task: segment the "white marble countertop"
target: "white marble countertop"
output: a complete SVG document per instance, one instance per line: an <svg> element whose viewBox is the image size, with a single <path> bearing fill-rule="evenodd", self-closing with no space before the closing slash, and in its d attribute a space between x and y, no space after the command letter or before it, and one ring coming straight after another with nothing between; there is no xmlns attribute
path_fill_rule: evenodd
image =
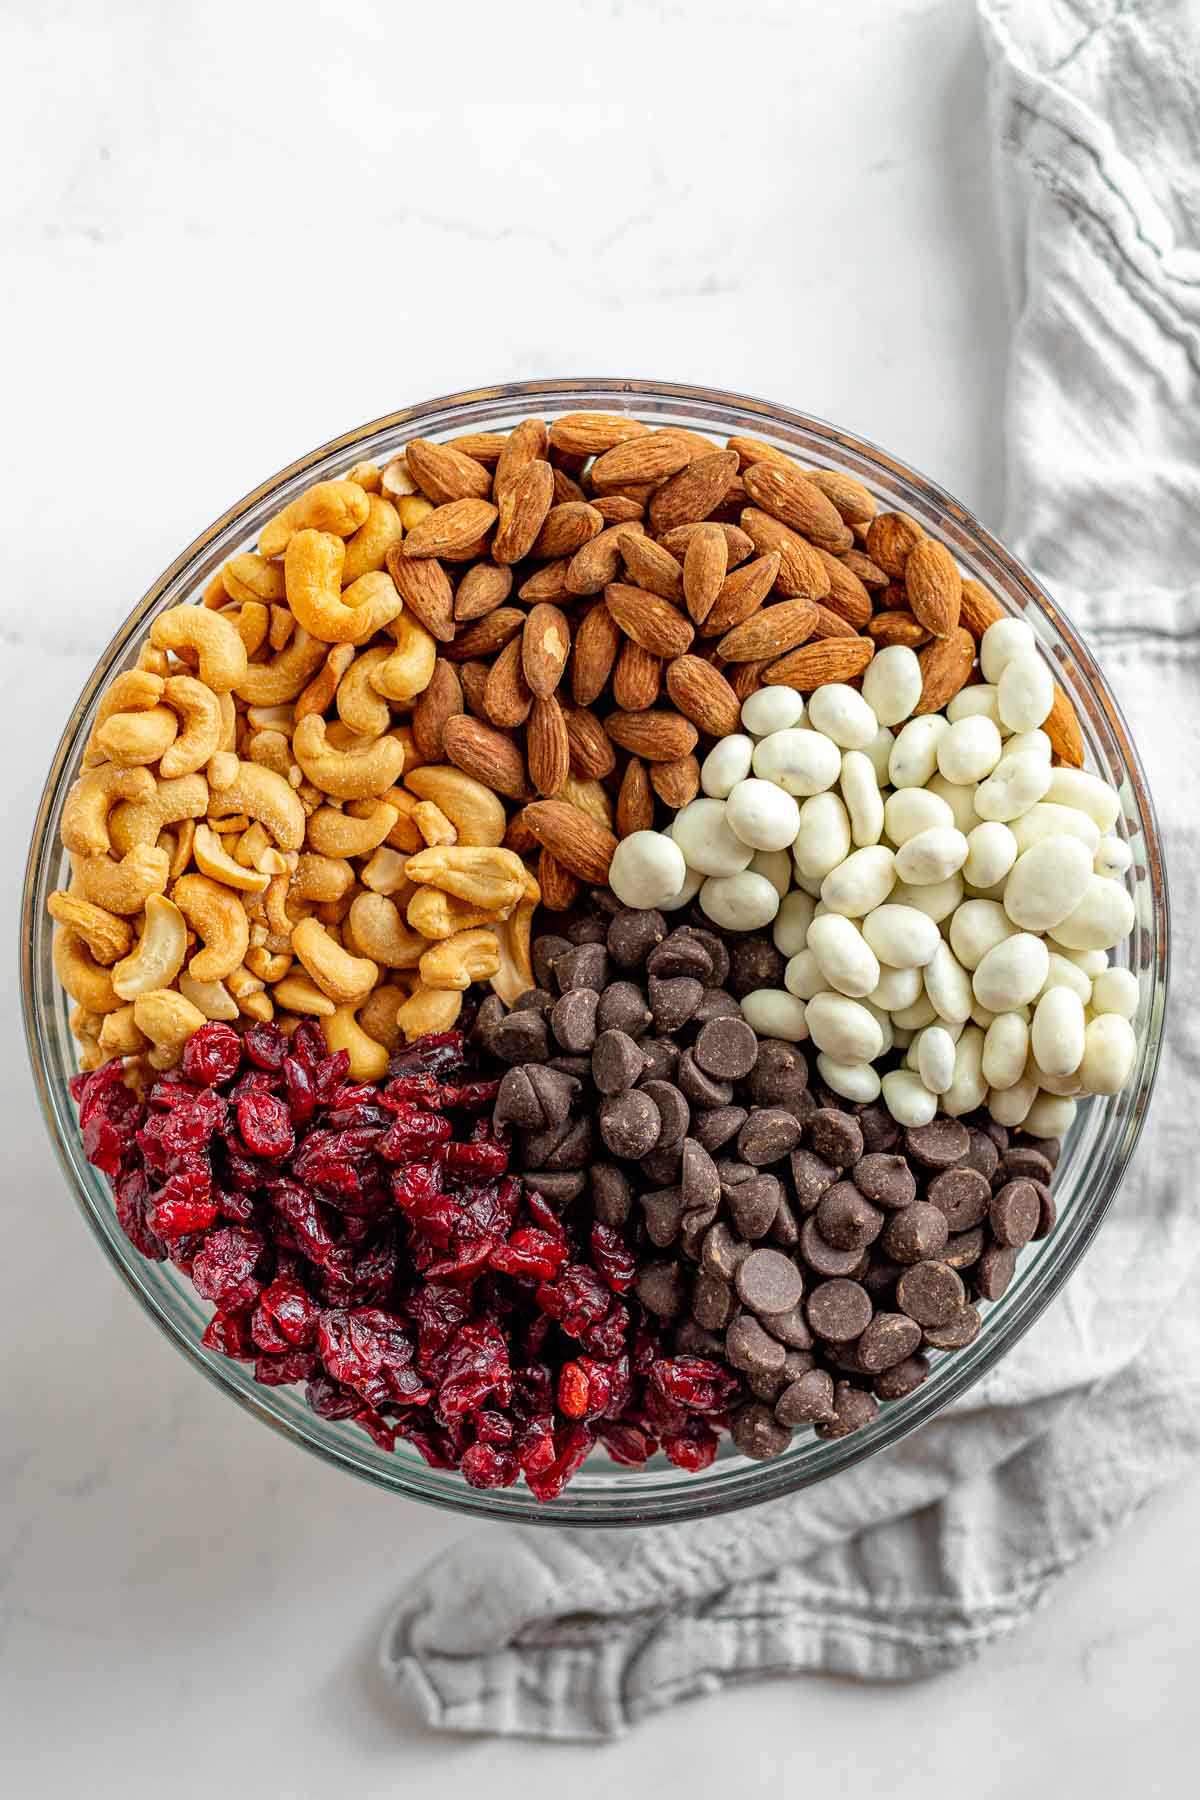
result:
<svg viewBox="0 0 1200 1800"><path fill-rule="evenodd" d="M548 374L660 375L773 396L882 441L999 523L1005 315L989 205L982 62L967 0L877 0L871 7L798 5L795 0L461 0L452 8L140 4L19 3L5 10L3 253L5 577L0 609L6 941L16 932L16 876L43 773L73 696L120 618L182 543L266 473L340 430L404 403L481 382ZM1161 1499L1064 1584L1051 1610L979 1666L918 1688L866 1690L822 1679L759 1684L657 1719L621 1745L588 1750L440 1740L378 1690L370 1664L381 1613L407 1572L455 1538L455 1521L355 1484L264 1431L197 1376L139 1314L107 1270L63 1190L24 1069L11 957L0 989L5 1206L0 1463L0 1738L11 1793L194 1797L247 1792L255 1775L290 1795L430 1793L442 1785L499 1796L598 1795L616 1782L671 1797L821 1768L848 1800L886 1789L902 1800L965 1785L977 1796L1173 1793L1200 1746L1191 1688L1200 1635L1199 1478Z"/></svg>

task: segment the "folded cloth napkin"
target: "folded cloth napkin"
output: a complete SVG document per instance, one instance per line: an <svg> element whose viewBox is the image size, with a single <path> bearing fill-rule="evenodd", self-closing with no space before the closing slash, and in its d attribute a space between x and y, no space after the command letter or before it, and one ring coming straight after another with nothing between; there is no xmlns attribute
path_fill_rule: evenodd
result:
<svg viewBox="0 0 1200 1800"><path fill-rule="evenodd" d="M1027 1619L1063 1572L1200 1452L1200 1317L1188 1290L1200 1267L1190 1120L1200 1068L1195 917L1200 907L1200 828L1191 775L1200 763L1200 253L1200 18L1189 0L980 0L1015 321L1008 397L1009 505L1006 537L1092 636L1144 755L1163 822L1178 931L1173 951L1176 996L1149 1130L1105 1228L1063 1295L1014 1350L957 1405L894 1450L792 1499L691 1525L617 1533L494 1528L459 1545L415 1580L387 1625L382 1652L385 1669L439 1729L575 1738L612 1737L664 1705L761 1674L814 1669L876 1679L914 1677L961 1663Z"/></svg>

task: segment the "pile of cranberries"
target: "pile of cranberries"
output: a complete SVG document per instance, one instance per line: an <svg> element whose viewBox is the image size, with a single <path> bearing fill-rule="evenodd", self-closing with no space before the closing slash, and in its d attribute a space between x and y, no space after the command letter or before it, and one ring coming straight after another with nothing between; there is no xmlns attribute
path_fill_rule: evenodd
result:
<svg viewBox="0 0 1200 1800"><path fill-rule="evenodd" d="M269 1386L305 1382L308 1404L323 1419L355 1421L384 1449L407 1439L434 1468L457 1468L472 1487L508 1487L522 1477L539 1502L557 1497L595 1444L623 1465L639 1466L660 1448L674 1464L695 1472L712 1462L737 1378L711 1360L667 1354L656 1321L627 1293L636 1271L634 1254L618 1232L593 1220L561 1216L508 1172L508 1144L490 1119L498 1082L468 1066L461 1032L421 1038L397 1055L380 1083L352 1083L345 1051L330 1055L319 1025L306 1021L288 1039L272 1024L254 1024L242 1037L226 1024L209 1023L191 1037L178 1069L161 1076L141 1098L126 1085L119 1058L72 1083L87 1156L109 1179L120 1224L139 1253L177 1266L216 1309L202 1340L208 1348L253 1364L255 1379Z"/></svg>

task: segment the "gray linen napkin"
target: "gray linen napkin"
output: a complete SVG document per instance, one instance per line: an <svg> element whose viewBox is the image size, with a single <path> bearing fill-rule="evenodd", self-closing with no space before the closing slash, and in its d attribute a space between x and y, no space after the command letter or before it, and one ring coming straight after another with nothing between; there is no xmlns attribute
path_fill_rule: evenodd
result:
<svg viewBox="0 0 1200 1800"><path fill-rule="evenodd" d="M696 1524L619 1533L498 1528L466 1540L417 1578L390 1619L381 1650L385 1669L439 1729L576 1739L614 1736L668 1703L762 1674L815 1669L878 1679L914 1677L958 1664L1025 1621L1066 1569L1200 1452L1200 1317L1188 1291L1200 1266L1190 1123L1200 1065L1200 1026L1191 999L1200 975L1193 921L1200 907L1200 826L1191 780L1200 759L1200 253L1200 18L1187 1L1127 6L1116 0L979 0L991 67L992 126L1016 320L1008 385L1009 540L1092 636L1147 761L1165 832L1175 911L1175 995L1151 1127L1104 1231L1064 1294L1012 1353L957 1405L893 1451L793 1499Z"/></svg>

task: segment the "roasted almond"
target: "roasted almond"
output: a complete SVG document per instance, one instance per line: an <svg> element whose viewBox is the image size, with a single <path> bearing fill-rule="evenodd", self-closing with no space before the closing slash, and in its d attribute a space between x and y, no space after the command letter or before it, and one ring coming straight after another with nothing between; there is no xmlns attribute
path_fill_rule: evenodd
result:
<svg viewBox="0 0 1200 1800"><path fill-rule="evenodd" d="M508 441L508 434L481 432L461 435L447 441L447 447L456 450L488 467L495 467Z"/></svg>
<svg viewBox="0 0 1200 1800"><path fill-rule="evenodd" d="M549 912L565 912L573 905L580 891L580 881L545 848L540 850L538 864L538 882L541 892L541 903Z"/></svg>
<svg viewBox="0 0 1200 1800"><path fill-rule="evenodd" d="M957 627L960 615L962 583L960 574L951 552L939 541L926 537L915 543L906 560L904 580L911 612L935 637L948 637Z"/></svg>
<svg viewBox="0 0 1200 1800"><path fill-rule="evenodd" d="M569 705L562 708L568 741L571 772L587 779L603 780L615 768L616 758L612 743L596 716L586 707Z"/></svg>
<svg viewBox="0 0 1200 1800"><path fill-rule="evenodd" d="M741 523L755 550L762 556L776 550L781 558L776 583L779 591L789 597L804 597L821 600L830 592L831 579L815 548L786 524L758 507L748 507L742 510Z"/></svg>
<svg viewBox="0 0 1200 1800"><path fill-rule="evenodd" d="M471 715L482 722L487 723L487 715L484 703L487 680L490 673L490 664L480 659L469 659L458 665L458 672L462 688L465 706Z"/></svg>
<svg viewBox="0 0 1200 1800"><path fill-rule="evenodd" d="M555 600L569 597L566 585L566 576L569 565L569 558L564 557L552 561L536 571L522 583L518 590L518 596L523 600L535 603L542 600Z"/></svg>
<svg viewBox="0 0 1200 1800"><path fill-rule="evenodd" d="M634 755L627 765L618 794L615 815L617 834L622 839L639 830L652 829L654 820L654 797L650 786L646 764Z"/></svg>
<svg viewBox="0 0 1200 1800"><path fill-rule="evenodd" d="M621 560L621 540L624 535L642 529L637 522L608 526L576 552L568 564L565 579L567 592L579 595L595 594L617 579Z"/></svg>
<svg viewBox="0 0 1200 1800"><path fill-rule="evenodd" d="M772 463L749 465L741 474L746 491L754 505L776 518L813 543L831 551L838 551L853 546L853 534L845 524L833 503L797 469L789 470Z"/></svg>
<svg viewBox="0 0 1200 1800"><path fill-rule="evenodd" d="M488 535L496 521L498 509L489 501L473 498L462 498L437 507L410 530L399 546L405 558L418 559L437 557L453 561L465 561L488 552Z"/></svg>
<svg viewBox="0 0 1200 1800"><path fill-rule="evenodd" d="M653 706L659 697L663 666L662 659L631 639L626 639L617 657L612 676L613 697L618 707L630 711L640 711Z"/></svg>
<svg viewBox="0 0 1200 1800"><path fill-rule="evenodd" d="M645 533L630 533L620 536L620 548L626 571L633 585L669 601L683 601L683 573L679 562Z"/></svg>
<svg viewBox="0 0 1200 1800"><path fill-rule="evenodd" d="M636 711L621 711L612 712L605 721L605 730L614 743L649 762L673 761L690 753L698 740L696 726L676 713L656 710Z"/></svg>
<svg viewBox="0 0 1200 1800"><path fill-rule="evenodd" d="M489 722L500 729L511 730L525 723L530 713L533 697L522 670L522 645L519 637L514 637L492 662L484 694L484 707Z"/></svg>
<svg viewBox="0 0 1200 1800"><path fill-rule="evenodd" d="M655 534L662 534L678 526L705 520L722 503L737 472L737 456L728 450L713 450L710 445L708 453L702 453L662 484L650 500L650 521Z"/></svg>
<svg viewBox="0 0 1200 1800"><path fill-rule="evenodd" d="M725 537L720 525L702 523L690 539L685 552L683 567L683 586L688 612L698 627L703 625L717 600L727 573L728 553Z"/></svg>
<svg viewBox="0 0 1200 1800"><path fill-rule="evenodd" d="M865 630L879 648L897 644L915 648L927 642L931 635L910 612L896 610L886 610L875 614L866 624Z"/></svg>
<svg viewBox="0 0 1200 1800"><path fill-rule="evenodd" d="M640 502L630 499L625 494L592 495L590 503L600 514L605 524L633 523L643 521L645 514L645 508Z"/></svg>
<svg viewBox="0 0 1200 1800"><path fill-rule="evenodd" d="M670 657L682 654L689 648L694 636L693 627L680 611L669 602L647 591L621 583L611 583L605 589L605 599L610 612L625 635L655 656Z"/></svg>
<svg viewBox="0 0 1200 1800"><path fill-rule="evenodd" d="M789 471L799 472L799 466L793 457L764 441L742 436L731 436L727 441L727 449L737 455L739 473L756 464L770 463Z"/></svg>
<svg viewBox="0 0 1200 1800"><path fill-rule="evenodd" d="M665 675L667 691L678 712L708 734L719 737L737 732L740 727L740 708L735 694L727 679L713 664L698 656L684 655L673 660L667 667Z"/></svg>
<svg viewBox="0 0 1200 1800"><path fill-rule="evenodd" d="M548 432L543 420L535 418L528 418L521 421L508 436L496 464L491 493L498 503L520 473L535 462L545 460L548 448Z"/></svg>
<svg viewBox="0 0 1200 1800"><path fill-rule="evenodd" d="M1061 685L1055 683L1051 712L1043 722L1041 729L1045 731L1050 740L1053 753L1064 763L1080 769L1084 761L1084 746L1076 709Z"/></svg>
<svg viewBox="0 0 1200 1800"><path fill-rule="evenodd" d="M665 805L676 811L689 804L698 795L700 784L700 765L694 753L670 762L660 762L650 765L649 778L654 791Z"/></svg>
<svg viewBox="0 0 1200 1800"><path fill-rule="evenodd" d="M975 641L965 627L957 626L948 635L935 639L917 653L922 675L922 693L914 712L914 716L940 711L966 684L971 674L975 657Z"/></svg>
<svg viewBox="0 0 1200 1800"><path fill-rule="evenodd" d="M437 507L466 498L486 499L491 492L492 478L485 465L460 449L419 437L407 444L404 454L409 472L422 491Z"/></svg>
<svg viewBox="0 0 1200 1800"><path fill-rule="evenodd" d="M893 580L903 579L907 558L915 544L923 539L925 534L918 522L902 512L890 511L875 516L868 527L865 542L866 551L871 560Z"/></svg>
<svg viewBox="0 0 1200 1800"><path fill-rule="evenodd" d="M622 641L622 633L606 604L601 601L593 605L578 623L574 634L571 662L571 685L574 699L581 706L589 706L604 689L611 675Z"/></svg>
<svg viewBox="0 0 1200 1800"><path fill-rule="evenodd" d="M683 524L658 533L658 543L682 565L691 539L700 528L702 521ZM728 567L732 569L746 559L754 548L753 542L746 531L729 522L721 522L721 528L726 538Z"/></svg>
<svg viewBox="0 0 1200 1800"><path fill-rule="evenodd" d="M684 467L690 460L687 446L678 439L664 432L654 432L617 445L597 458L590 471L591 486L597 493L649 483L655 484Z"/></svg>
<svg viewBox="0 0 1200 1800"><path fill-rule="evenodd" d="M554 420L550 426L549 441L553 448L565 454L583 457L598 456L630 438L648 435L651 428L640 421L627 415L595 412L574 412Z"/></svg>
<svg viewBox="0 0 1200 1800"><path fill-rule="evenodd" d="M455 638L454 592L445 570L435 558L411 561L404 556L402 544L394 544L386 553L387 568L406 606L431 635L441 642L450 643Z"/></svg>
<svg viewBox="0 0 1200 1800"><path fill-rule="evenodd" d="M504 847L511 850L522 856L528 856L535 852L540 852L540 847L537 840L524 822L524 811L514 814L509 820L503 843Z"/></svg>
<svg viewBox="0 0 1200 1800"><path fill-rule="evenodd" d="M587 497L584 492L582 485L562 468L552 463L554 474L554 504L576 503L586 501Z"/></svg>
<svg viewBox="0 0 1200 1800"><path fill-rule="evenodd" d="M524 627L526 616L519 608L502 606L459 631L455 640L446 652L453 661L460 662L479 657L491 658L504 648Z"/></svg>
<svg viewBox="0 0 1200 1800"><path fill-rule="evenodd" d="M521 639L522 655L525 679L533 695L542 699L554 693L561 679L571 647L570 628L565 614L556 606L546 603L536 604L526 619Z"/></svg>
<svg viewBox="0 0 1200 1800"><path fill-rule="evenodd" d="M727 575L716 601L704 624L703 633L705 637L716 636L740 624L757 610L776 583L781 565L781 556L777 550L744 564Z"/></svg>
<svg viewBox="0 0 1200 1800"><path fill-rule="evenodd" d="M825 639L802 645L779 660L771 662L764 672L769 683L794 686L799 692L810 692L831 682L849 682L862 673L874 654L874 645L870 639L855 637Z"/></svg>
<svg viewBox="0 0 1200 1800"><path fill-rule="evenodd" d="M448 719L444 731L445 752L451 763L492 790L514 800L521 801L528 799L531 791L526 776L525 764L520 750L511 737L480 720L463 715Z"/></svg>
<svg viewBox="0 0 1200 1800"><path fill-rule="evenodd" d="M524 809L523 820L535 839L578 879L589 884L605 884L617 841L613 834L583 811L561 800L548 799L535 802Z"/></svg>
<svg viewBox="0 0 1200 1800"><path fill-rule="evenodd" d="M716 650L728 663L779 658L811 637L816 618L816 604L808 599L799 598L783 601L761 609L717 641Z"/></svg>
<svg viewBox="0 0 1200 1800"><path fill-rule="evenodd" d="M961 584L961 597L959 621L978 641L991 624L1007 616L1003 607L977 580L964 578Z"/></svg>
<svg viewBox="0 0 1200 1800"><path fill-rule="evenodd" d="M885 588L888 584L889 576L862 551L853 548L842 552L839 558L851 572L870 590Z"/></svg>
<svg viewBox="0 0 1200 1800"><path fill-rule="evenodd" d="M812 632L813 637L819 639L854 639L858 634L854 627L839 615L820 602L816 602L816 617Z"/></svg>
<svg viewBox="0 0 1200 1800"><path fill-rule="evenodd" d="M459 671L443 657L438 657L428 684L413 705L410 722L414 742L421 756L428 762L438 763L444 760L444 728L448 719L461 714L464 709L463 691Z"/></svg>
<svg viewBox="0 0 1200 1800"><path fill-rule="evenodd" d="M844 471L833 469L811 468L805 471L806 479L821 490L833 504L844 521L849 525L869 523L877 511L877 503L874 496L865 485Z"/></svg>
<svg viewBox="0 0 1200 1800"><path fill-rule="evenodd" d="M731 684L740 704L765 684L769 660L760 660L734 665L731 671Z"/></svg>
<svg viewBox="0 0 1200 1800"><path fill-rule="evenodd" d="M529 555L550 511L553 495L553 473L547 461L535 460L512 472L499 494L497 527L492 543L491 556L497 564L510 565Z"/></svg>
<svg viewBox="0 0 1200 1800"><path fill-rule="evenodd" d="M552 506L529 554L536 558L553 558L568 557L598 535L604 526L603 517L593 505L581 500L564 502Z"/></svg>
<svg viewBox="0 0 1200 1800"><path fill-rule="evenodd" d="M678 426L661 427L661 434L676 438L686 446L691 462L720 450L720 447L702 433Z"/></svg>
<svg viewBox="0 0 1200 1800"><path fill-rule="evenodd" d="M560 704L553 695L535 698L527 723L525 735L526 759L530 781L538 794L549 798L561 793L566 783L570 767L570 753L567 730Z"/></svg>
<svg viewBox="0 0 1200 1800"><path fill-rule="evenodd" d="M461 625L484 616L503 603L511 592L513 577L510 567L501 568L490 562L479 562L465 572L454 595L454 618ZM412 564L413 569L429 566L424 564Z"/></svg>
<svg viewBox="0 0 1200 1800"><path fill-rule="evenodd" d="M816 552L830 578L830 589L823 602L828 608L846 619L857 630L861 631L871 616L872 602L870 592L840 559L815 546Z"/></svg>

